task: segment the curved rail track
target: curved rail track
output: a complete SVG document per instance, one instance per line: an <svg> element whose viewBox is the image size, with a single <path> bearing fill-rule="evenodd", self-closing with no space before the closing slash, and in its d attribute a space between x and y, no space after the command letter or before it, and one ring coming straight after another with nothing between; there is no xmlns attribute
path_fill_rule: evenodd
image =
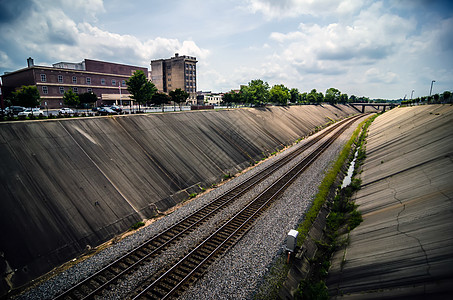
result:
<svg viewBox="0 0 453 300"><path fill-rule="evenodd" d="M273 199L277 196L269 196L285 179L288 183L285 187L294 179L288 179L288 176L295 177L318 156L347 128L362 115L359 115L334 124L300 147L277 160L258 173L239 184L204 206L114 261L59 295L55 299L92 299L97 295L101 295L104 290L152 259L175 242L193 231L245 193L251 188L285 165L306 150L340 127L338 131L313 152L306 157L303 161L291 169L292 175L284 175L262 193L237 215L235 221L230 220L205 241L184 258L186 262L180 262L180 268L172 267L162 275L156 280L150 285L142 287L143 291L137 294L136 298L164 299L166 294L172 295L178 289L194 279L194 274L201 274L207 266L206 263L222 253L238 239L237 233L215 247L215 253L203 255L199 253L208 253L207 249L213 248L213 241L220 240L219 236L231 235L230 232L245 232L253 221L265 207L271 204L266 199L266 204L258 204L266 198ZM187 272L181 270L188 270L187 265L194 265L191 257L199 257L206 261L195 270ZM237 230L227 229L238 223L239 218L246 220L251 219L239 226ZM264 206L253 214L248 211L256 206ZM168 289L168 281L174 283L172 288ZM153 292L154 291L166 291L171 293Z"/></svg>

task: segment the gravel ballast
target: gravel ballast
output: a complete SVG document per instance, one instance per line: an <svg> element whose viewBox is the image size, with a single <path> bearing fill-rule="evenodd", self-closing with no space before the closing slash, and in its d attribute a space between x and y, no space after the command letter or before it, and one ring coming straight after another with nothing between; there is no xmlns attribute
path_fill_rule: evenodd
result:
<svg viewBox="0 0 453 300"><path fill-rule="evenodd" d="M341 135L321 157L300 176L281 197L262 216L248 233L228 252L210 267L204 276L189 290L180 298L185 299L251 299L256 290L259 283L268 270L271 263L284 248L284 244L287 232L295 228L309 207L326 170L336 158L358 124L360 119ZM187 203L170 214L158 220L100 252L25 293L14 298L17 299L51 299L61 291L67 289L82 279L102 268L116 258L120 257L177 221L198 209L222 193L253 175L278 157L274 156L253 168L205 194ZM118 284L108 295L104 295L106 299L123 299L130 288L136 286L143 276L152 274L167 262L185 253L212 229L216 227L221 217L234 214L239 208L244 206L255 195L289 167L288 166L255 188L255 191L246 195L219 216L214 217L188 238L182 239L178 245L170 248L162 255L147 266L139 269L132 275ZM297 145L286 150L292 151L306 141L302 141Z"/></svg>

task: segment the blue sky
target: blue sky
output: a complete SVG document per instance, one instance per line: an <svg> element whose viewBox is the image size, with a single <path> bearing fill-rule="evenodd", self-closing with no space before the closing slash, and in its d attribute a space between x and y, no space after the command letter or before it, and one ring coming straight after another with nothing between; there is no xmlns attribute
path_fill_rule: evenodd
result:
<svg viewBox="0 0 453 300"><path fill-rule="evenodd" d="M198 90L222 92L237 88L253 79L262 79L271 85L282 84L290 88L298 88L300 92L316 89L323 92L332 86L349 95L391 99L410 98L413 89L415 97L429 95L431 80L435 80L432 93L441 93L446 90L453 91L453 1L417 0L383 1L350 0L344 1L322 0L174 0L151 1L97 0L0 0L0 74L25 67L27 57L32 56L36 65L48 65L61 61L79 62L88 58L149 67L151 59L168 58L177 52L181 55L197 56L198 62Z"/></svg>

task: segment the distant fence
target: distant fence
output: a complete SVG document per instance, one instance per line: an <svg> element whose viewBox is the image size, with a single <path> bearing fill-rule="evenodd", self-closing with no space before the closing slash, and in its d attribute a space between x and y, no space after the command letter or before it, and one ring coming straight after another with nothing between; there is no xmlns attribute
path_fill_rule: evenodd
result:
<svg viewBox="0 0 453 300"><path fill-rule="evenodd" d="M199 110L210 109L214 109L214 106L212 105L200 105L196 106L191 106L191 110Z"/></svg>

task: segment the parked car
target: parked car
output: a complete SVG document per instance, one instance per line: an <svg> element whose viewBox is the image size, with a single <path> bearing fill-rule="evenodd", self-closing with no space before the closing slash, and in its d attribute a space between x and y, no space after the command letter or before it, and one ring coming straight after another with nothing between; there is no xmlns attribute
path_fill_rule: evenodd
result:
<svg viewBox="0 0 453 300"><path fill-rule="evenodd" d="M119 113L123 112L122 111L122 108L116 105L112 105L110 108L115 111Z"/></svg>
<svg viewBox="0 0 453 300"><path fill-rule="evenodd" d="M102 107L98 109L97 113L100 115L116 115L119 113L117 112L112 109L108 107Z"/></svg>
<svg viewBox="0 0 453 300"><path fill-rule="evenodd" d="M5 113L8 115L18 115L18 113L23 112L25 109L25 107L19 106L10 106L5 109Z"/></svg>
<svg viewBox="0 0 453 300"><path fill-rule="evenodd" d="M92 111L96 112L101 108L99 107L94 107L93 106Z"/></svg>
<svg viewBox="0 0 453 300"><path fill-rule="evenodd" d="M62 108L59 110L59 114L74 114L74 111L70 108Z"/></svg>
<svg viewBox="0 0 453 300"><path fill-rule="evenodd" d="M44 114L42 110L39 109L41 108L26 108L25 110L18 113L18 116L27 116L31 114L34 116L38 116L42 114L42 115Z"/></svg>

